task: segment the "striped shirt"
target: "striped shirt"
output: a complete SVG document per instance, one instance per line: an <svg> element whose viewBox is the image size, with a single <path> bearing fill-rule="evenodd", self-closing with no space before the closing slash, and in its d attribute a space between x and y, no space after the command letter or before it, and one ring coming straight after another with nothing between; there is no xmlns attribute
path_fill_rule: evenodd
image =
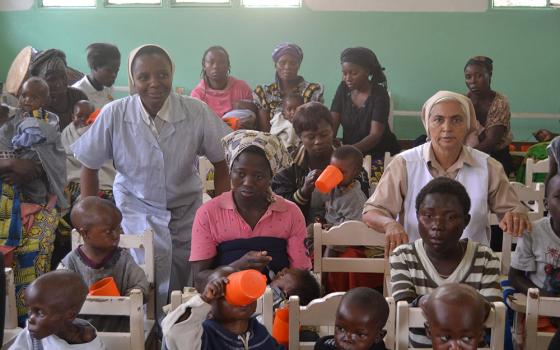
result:
<svg viewBox="0 0 560 350"><path fill-rule="evenodd" d="M410 302L419 296L426 295L439 286L448 283L463 283L471 286L477 290L490 302L503 300L499 282L500 266L499 260L490 248L477 242L469 240L463 258L453 273L446 278L441 277L427 255L423 245L423 241L420 239L415 242L399 246L391 255L390 259L391 271L391 283L392 295L396 302L403 300ZM431 347L431 340L424 335L424 330L418 329L411 329L410 340L412 347Z"/></svg>

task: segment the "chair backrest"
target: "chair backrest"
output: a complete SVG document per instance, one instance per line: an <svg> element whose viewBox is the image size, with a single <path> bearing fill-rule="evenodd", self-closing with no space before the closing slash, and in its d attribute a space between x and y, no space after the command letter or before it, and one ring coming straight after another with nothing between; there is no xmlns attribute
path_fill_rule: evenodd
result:
<svg viewBox="0 0 560 350"><path fill-rule="evenodd" d="M368 176L368 181L372 182L371 181L372 173L371 175L372 164L372 160L371 155L365 155L363 158L363 165L362 165L366 172Z"/></svg>
<svg viewBox="0 0 560 350"><path fill-rule="evenodd" d="M212 163L205 157L199 157L199 174L201 182L203 186L203 193L214 190L214 181L212 180L208 180L207 178L210 171L213 171L214 168Z"/></svg>
<svg viewBox="0 0 560 350"><path fill-rule="evenodd" d="M412 307L405 301L399 301L397 304L396 319L396 350L409 350L409 328L424 328L425 318L421 308L417 307ZM506 306L501 302L494 302L488 318L485 322L485 326L491 329L490 348L479 348L479 350L503 350L504 344L505 320Z"/></svg>
<svg viewBox="0 0 560 350"><path fill-rule="evenodd" d="M11 343L15 338L22 330L22 329L18 327L18 323L16 301L14 274L13 270L10 268L5 268L5 285L6 293L4 323L4 330L3 345Z"/></svg>
<svg viewBox="0 0 560 350"><path fill-rule="evenodd" d="M510 184L516 193L520 201L528 210L528 216L530 221L534 221L538 220L544 216L544 184L540 183L537 183L532 186L528 186L518 182L510 182ZM504 233L502 242L501 263L501 272L503 276L508 274L511 262L511 250L513 241L511 235L505 234ZM489 214L489 221L490 225L498 225L499 221L497 215L492 213L493 214Z"/></svg>
<svg viewBox="0 0 560 350"><path fill-rule="evenodd" d="M530 288L527 294L526 317L525 333L526 349L537 350L544 349L546 350L554 333L538 332L538 316L555 317L560 317L560 298L546 297L540 297L538 288Z"/></svg>
<svg viewBox="0 0 560 350"><path fill-rule="evenodd" d="M548 173L549 169L549 158L545 159L536 161L532 158L528 158L526 162L525 183L528 186L534 186L533 177L534 174L544 173L544 174Z"/></svg>
<svg viewBox="0 0 560 350"><path fill-rule="evenodd" d="M391 161L392 161L393 157L389 152L385 152L384 157L384 168L385 170Z"/></svg>
<svg viewBox="0 0 560 350"><path fill-rule="evenodd" d="M336 318L336 312L339 304L345 292L336 292L326 295L325 297L313 300L306 306L299 306L299 296L291 296L288 303L289 313L289 348L305 350L314 348L314 342L300 342L299 337L299 330L301 326L313 326L317 327L326 326L334 326ZM385 327L387 334L384 340L387 348L393 350L395 337L395 318L396 320L395 304L392 297L386 298L389 308L389 317ZM320 334L323 336L329 334Z"/></svg>
<svg viewBox="0 0 560 350"><path fill-rule="evenodd" d="M126 316L130 318L130 332L96 332L100 337L108 349L121 349L140 350L144 349L145 340L144 327L143 298L142 291L135 289L131 291L129 296L121 297L88 296L79 314L92 315L115 316Z"/></svg>
<svg viewBox="0 0 560 350"><path fill-rule="evenodd" d="M360 221L350 220L331 228L327 231L322 229L322 225L318 223L314 224L314 271L317 275L319 280L322 272L350 272L373 273L384 273L386 278L389 270L388 259L382 258L353 258L331 257L323 256L323 246L385 246L385 235L370 228L364 223ZM385 282L385 291L388 296L388 286ZM387 282L387 278L383 279Z"/></svg>

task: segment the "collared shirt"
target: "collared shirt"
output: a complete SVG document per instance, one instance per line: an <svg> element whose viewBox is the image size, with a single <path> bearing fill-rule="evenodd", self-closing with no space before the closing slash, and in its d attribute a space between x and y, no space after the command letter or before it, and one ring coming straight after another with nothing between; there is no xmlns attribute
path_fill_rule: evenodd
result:
<svg viewBox="0 0 560 350"><path fill-rule="evenodd" d="M198 261L212 258L217 255L217 247L220 243L237 239L244 239L256 237L268 237L281 238L287 240L287 254L289 258L291 267L303 269L311 269L311 264L304 245L304 239L307 233L303 215L296 205L274 194L274 199L254 228L250 227L237 210L233 198L233 193L228 191L202 205L197 212L193 223L190 261Z"/></svg>
<svg viewBox="0 0 560 350"><path fill-rule="evenodd" d="M114 88L105 86L100 90L95 89L89 80L88 76L86 75L71 86L82 91L87 97L90 102L94 105L96 109L100 109L105 105L114 100L113 93L114 95Z"/></svg>
<svg viewBox="0 0 560 350"><path fill-rule="evenodd" d="M155 117L151 117L143 104L142 105L141 99L137 99L140 106L142 120L149 126L151 131L157 139L159 137L159 133L165 123L170 123L175 121L170 113L170 109L169 96L168 96L165 101L161 108L158 112Z"/></svg>
<svg viewBox="0 0 560 350"><path fill-rule="evenodd" d="M366 202L363 213L376 209L391 217L396 219L398 215L404 213L404 200L408 189L406 160L398 154L386 168L374 193ZM511 211L526 213L526 209L520 202L506 175L500 163L491 157L488 157L488 203L489 209L492 213L501 214ZM460 169L466 164L471 165L475 164L471 147L464 146L456 162L447 169L443 168L434 155L432 147L429 143L423 150L423 155L430 173L434 177L446 177L455 179Z"/></svg>

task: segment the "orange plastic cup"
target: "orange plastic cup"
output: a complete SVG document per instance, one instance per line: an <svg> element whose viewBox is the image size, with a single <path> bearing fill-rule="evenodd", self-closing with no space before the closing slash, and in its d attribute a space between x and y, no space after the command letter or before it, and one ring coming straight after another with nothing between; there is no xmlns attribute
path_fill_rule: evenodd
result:
<svg viewBox="0 0 560 350"><path fill-rule="evenodd" d="M223 119L222 119L233 131L237 130L239 126L239 118L235 117L228 117Z"/></svg>
<svg viewBox="0 0 560 350"><path fill-rule="evenodd" d="M289 340L289 311L288 306L281 307L283 308L278 308L275 312L274 321L273 319L272 336L279 344L288 346Z"/></svg>
<svg viewBox="0 0 560 350"><path fill-rule="evenodd" d="M263 295L266 288L266 278L263 274L256 270L245 270L233 273L228 276L229 283L226 284L225 293L225 298L228 303L235 306L246 306L256 301L259 297Z"/></svg>
<svg viewBox="0 0 560 350"><path fill-rule="evenodd" d="M324 193L328 193L334 189L337 185L341 183L343 179L343 175L341 171L336 167L332 165L328 165L323 171L316 181L315 186L320 192Z"/></svg>
<svg viewBox="0 0 560 350"><path fill-rule="evenodd" d="M120 296L120 293L117 287L115 280L111 277L106 277L94 283L89 289L89 296Z"/></svg>

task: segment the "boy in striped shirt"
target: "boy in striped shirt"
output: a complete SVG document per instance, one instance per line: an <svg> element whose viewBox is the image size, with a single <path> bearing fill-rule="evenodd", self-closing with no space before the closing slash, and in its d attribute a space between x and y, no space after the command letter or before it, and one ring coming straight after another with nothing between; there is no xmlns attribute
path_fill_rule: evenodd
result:
<svg viewBox="0 0 560 350"><path fill-rule="evenodd" d="M431 181L421 190L416 199L416 207L420 240L399 246L390 256L392 295L396 301L405 300L416 306L438 286L450 283L462 283L471 286L490 302L503 300L499 283L499 260L490 248L479 243L468 240L459 240L469 221L470 199L464 187L458 182L448 178L440 177ZM411 329L410 339L412 347L431 347L431 342L422 329Z"/></svg>

